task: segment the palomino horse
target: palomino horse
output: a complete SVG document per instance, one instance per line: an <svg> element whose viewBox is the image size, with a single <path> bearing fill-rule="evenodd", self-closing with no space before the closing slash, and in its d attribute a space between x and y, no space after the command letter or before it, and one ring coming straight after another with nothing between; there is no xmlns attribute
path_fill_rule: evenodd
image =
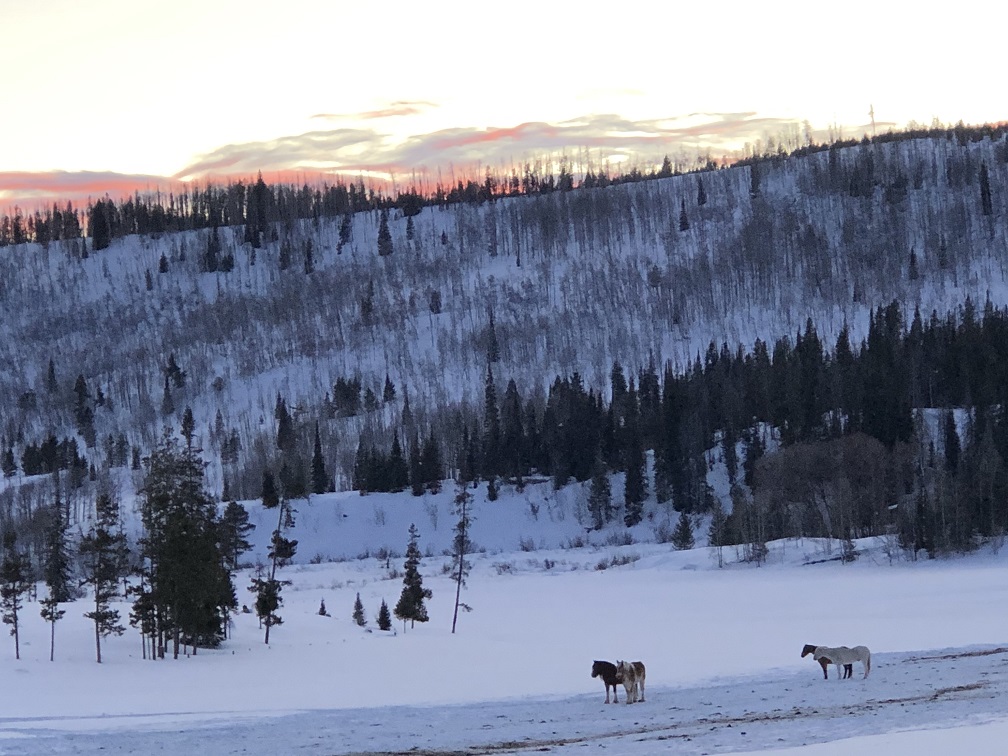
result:
<svg viewBox="0 0 1008 756"><path fill-rule="evenodd" d="M832 662L828 657L819 657L818 661L822 668L824 679L828 679L828 673L827 668ZM817 647L811 644L805 644L802 651L801 657L803 658L810 654L814 654ZM846 679L852 676L852 664L845 664L843 668L843 678Z"/></svg>
<svg viewBox="0 0 1008 756"><path fill-rule="evenodd" d="M592 678L601 677L605 686L606 692L606 704L610 703L609 696L609 689L612 688L613 694L613 703L618 703L617 686L620 681L617 671L617 666L608 661L594 660L591 675Z"/></svg>
<svg viewBox="0 0 1008 756"><path fill-rule="evenodd" d="M865 646L857 646L852 648L844 646L836 647L817 646L813 652L813 658L818 661L823 658L829 659L831 663L836 665L839 673L841 666L851 665L855 662L861 662L864 670L864 678L868 677L871 667L871 651Z"/></svg>
<svg viewBox="0 0 1008 756"><path fill-rule="evenodd" d="M644 694L646 670L644 664L639 661L632 662L618 661L616 668L618 679L622 681L626 692L626 703L645 702Z"/></svg>

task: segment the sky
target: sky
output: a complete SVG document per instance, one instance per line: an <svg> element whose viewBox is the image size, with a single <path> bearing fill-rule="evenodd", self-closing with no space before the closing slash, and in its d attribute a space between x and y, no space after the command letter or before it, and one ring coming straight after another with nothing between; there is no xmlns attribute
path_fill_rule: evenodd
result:
<svg viewBox="0 0 1008 756"><path fill-rule="evenodd" d="M321 173L393 177L408 183L413 174L448 177L510 167L561 153L596 164L640 163L708 151L716 158L787 133L798 139L806 120L820 140L830 132L857 137L871 129L870 109L879 131L917 124L1002 121L1007 115L981 72L999 70L997 31L1008 18L1003 6L966 0L952 13L901 12L894 4L857 0L840 6L792 1L687 3L628 0L612 5L521 0L495 5L449 0L373 4L307 0L233 2L186 0L155 4L121 0L0 0L5 39L0 49L0 67L11 83L0 111L0 206L58 196L112 195L194 179L256 176L285 180Z"/></svg>

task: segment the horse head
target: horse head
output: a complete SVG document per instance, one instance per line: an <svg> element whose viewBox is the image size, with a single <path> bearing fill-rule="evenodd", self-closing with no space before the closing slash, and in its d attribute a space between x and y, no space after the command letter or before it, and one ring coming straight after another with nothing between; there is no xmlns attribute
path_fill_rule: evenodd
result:
<svg viewBox="0 0 1008 756"><path fill-rule="evenodd" d="M803 658L810 654L814 654L817 646L810 644L805 644L802 651L801 656Z"/></svg>

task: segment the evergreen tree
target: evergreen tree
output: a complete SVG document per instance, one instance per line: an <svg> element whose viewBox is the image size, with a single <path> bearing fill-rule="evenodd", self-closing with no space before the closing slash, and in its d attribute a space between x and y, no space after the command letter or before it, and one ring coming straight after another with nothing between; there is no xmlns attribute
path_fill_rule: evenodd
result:
<svg viewBox="0 0 1008 756"><path fill-rule="evenodd" d="M418 436L414 429L413 439L410 448L409 465L409 476L412 495L417 496L423 495L425 482L424 477L424 473L421 462L421 447Z"/></svg>
<svg viewBox="0 0 1008 756"><path fill-rule="evenodd" d="M483 477L489 480L500 474L501 462L501 436L500 419L492 369L488 362L485 383L485 394L483 428Z"/></svg>
<svg viewBox="0 0 1008 756"><path fill-rule="evenodd" d="M979 177L982 213L986 216L990 216L993 212L991 191L986 163L982 163L980 170Z"/></svg>
<svg viewBox="0 0 1008 756"><path fill-rule="evenodd" d="M173 415L175 410L168 376L166 373L164 381L163 395L161 407L162 415L166 417Z"/></svg>
<svg viewBox="0 0 1008 756"><path fill-rule="evenodd" d="M54 362L52 358L50 358L48 365L46 381L46 389L50 394L54 394L58 392L58 383L56 377Z"/></svg>
<svg viewBox="0 0 1008 756"><path fill-rule="evenodd" d="M313 243L310 237L304 241L304 271L306 275L312 274L314 270L314 262Z"/></svg>
<svg viewBox="0 0 1008 756"><path fill-rule="evenodd" d="M690 226L685 206L685 200L681 198L681 208L679 216L679 231L684 232L688 230Z"/></svg>
<svg viewBox="0 0 1008 756"><path fill-rule="evenodd" d="M961 444L955 421L954 413L950 409L944 413L943 422L944 454L945 458L945 468L953 477L957 474L959 466L959 462L961 454Z"/></svg>
<svg viewBox="0 0 1008 756"><path fill-rule="evenodd" d="M352 619L358 626L363 627L366 625L366 621L363 604L361 600L359 592L357 592L353 608Z"/></svg>
<svg viewBox="0 0 1008 756"><path fill-rule="evenodd" d="M692 526L688 515L683 510L680 514L675 528L672 535L672 543L675 548L679 550L685 550L692 549L694 545L694 539Z"/></svg>
<svg viewBox="0 0 1008 756"><path fill-rule="evenodd" d="M265 484L266 478L264 473L264 491L263 508L268 509L278 509L277 527L273 532L268 556L271 561L268 575L254 578L249 589L256 595L256 613L265 628L264 643L269 644L270 630L272 626L282 624L282 618L277 612L282 603L282 588L291 582L278 580L276 576L277 569L290 561L296 552L297 540L287 538L284 534L286 529L294 526L293 512L286 497L277 500L271 499L268 504L265 495Z"/></svg>
<svg viewBox="0 0 1008 756"><path fill-rule="evenodd" d="M378 236L378 252L379 256L387 256L393 254L393 244L388 222L388 214L384 210L381 215Z"/></svg>
<svg viewBox="0 0 1008 756"><path fill-rule="evenodd" d="M127 556L126 539L120 528L118 506L107 493L101 493L97 498L95 505L96 520L80 541L79 547L85 584L90 586L94 599L94 610L83 615L95 623L96 661L101 664L101 638L112 634L121 635L124 631L118 610L111 608L111 602L118 596L118 582L126 570Z"/></svg>
<svg viewBox="0 0 1008 756"><path fill-rule="evenodd" d="M592 519L593 527L597 530L601 530L605 523L611 520L613 514L612 510L611 489L608 471L600 457L598 457L593 468L588 507Z"/></svg>
<svg viewBox="0 0 1008 756"><path fill-rule="evenodd" d="M286 403L282 396L278 392L274 414L277 424L277 435L276 440L277 448L282 452L286 452L293 451L296 445L296 439L293 426L293 421L287 408Z"/></svg>
<svg viewBox="0 0 1008 756"><path fill-rule="evenodd" d="M383 598L377 617L377 622L379 630L386 631L391 630L391 616L387 604Z"/></svg>
<svg viewBox="0 0 1008 756"><path fill-rule="evenodd" d="M388 490L392 492L399 492L405 490L409 482L409 474L407 464L399 440L398 432L394 435L388 462Z"/></svg>
<svg viewBox="0 0 1008 756"><path fill-rule="evenodd" d="M423 588L422 577L419 572L419 567L421 556L418 544L419 533L414 523L410 525L409 532L409 541L407 546L404 567L403 589L400 598L393 611L397 618L403 620L405 631L405 623L408 619L412 628L417 621L425 623L429 619L424 601L432 597L432 590Z"/></svg>
<svg viewBox="0 0 1008 756"><path fill-rule="evenodd" d="M647 493L647 483L645 475L645 455L642 447L636 421L628 425L629 432L625 455L626 461L626 474L624 494L624 503L625 511L624 520L627 527L632 527L640 523L643 518L643 503Z"/></svg>
<svg viewBox="0 0 1008 756"><path fill-rule="evenodd" d="M270 470L266 469L263 473L261 496L263 507L267 509L276 508L279 504L279 495L276 486L273 474Z"/></svg>
<svg viewBox="0 0 1008 756"><path fill-rule="evenodd" d="M46 523L42 572L48 591L47 597L40 602L40 615L45 621L50 623L50 661L54 661L54 645L55 625L65 614L65 610L59 609L59 604L71 600L73 596L70 583L71 575L70 555L68 550L67 529L60 502L57 476L57 494L55 502L48 510Z"/></svg>
<svg viewBox="0 0 1008 756"><path fill-rule="evenodd" d="M473 499L472 495L464 485L459 485L456 491L454 502L455 513L458 518L454 529L453 548L454 566L452 578L456 583L456 592L452 626L452 634L455 633L460 602L460 593L465 581L470 565L464 556L473 550L468 535L471 524L471 512L469 508Z"/></svg>
<svg viewBox="0 0 1008 756"><path fill-rule="evenodd" d="M99 251L108 247L111 239L111 227L110 220L108 216L110 208L106 208L106 203L102 200L100 200L91 207L89 214L88 230L92 240L92 247L93 251ZM107 203L111 206L111 202Z"/></svg>
<svg viewBox="0 0 1008 756"><path fill-rule="evenodd" d="M395 387L388 374L386 372L384 384L382 401L386 404L394 401L396 397L396 392Z"/></svg>
<svg viewBox="0 0 1008 756"><path fill-rule="evenodd" d="M2 464L2 470L4 477L8 478L13 477L17 470L17 465L14 457L12 445L8 445L6 450L3 455Z"/></svg>
<svg viewBox="0 0 1008 756"><path fill-rule="evenodd" d="M18 614L22 606L23 597L28 591L31 585L30 563L26 555L18 548L16 531L9 529L3 535L3 557L0 561L0 607L2 607L2 622L11 626L11 633L15 642L15 658L19 660L20 619Z"/></svg>
<svg viewBox="0 0 1008 756"><path fill-rule="evenodd" d="M216 503L204 485L204 464L197 449L188 444L182 449L168 427L148 459L141 494L140 512L145 534L141 540L143 571L148 579L149 591L139 596L135 616L143 616L148 602L153 607L156 618L157 657L163 658L167 640L171 640L173 657L178 658L182 644L191 646L194 653L199 646L214 647L223 637L229 611L237 605L231 574L226 567L227 559L220 546L221 527L218 521Z"/></svg>
<svg viewBox="0 0 1008 756"><path fill-rule="evenodd" d="M431 428L424 442L420 458L420 467L422 479L426 489L432 493L440 493L443 476L443 467L440 450L434 435L433 428Z"/></svg>
<svg viewBox="0 0 1008 756"><path fill-rule="evenodd" d="M723 557L723 546L728 544L727 521L727 517L719 500L715 499L711 509L711 521L708 530L708 542L709 546L716 547L717 551L718 563L719 568L723 567L724 562Z"/></svg>
<svg viewBox="0 0 1008 756"><path fill-rule="evenodd" d="M314 444L314 448L311 466L311 473L312 489L313 493L318 494L324 493L330 490L330 485L329 476L325 468L325 464L322 455L321 443L318 423L316 422L315 429Z"/></svg>
<svg viewBox="0 0 1008 756"><path fill-rule="evenodd" d="M698 174L697 179L697 206L704 206L707 201L707 196L702 177Z"/></svg>
<svg viewBox="0 0 1008 756"><path fill-rule="evenodd" d="M235 501L229 501L225 508L219 524L219 532L220 550L226 568L232 572L238 569L241 555L252 548L252 544L246 537L257 527L249 521L249 515L244 506Z"/></svg>

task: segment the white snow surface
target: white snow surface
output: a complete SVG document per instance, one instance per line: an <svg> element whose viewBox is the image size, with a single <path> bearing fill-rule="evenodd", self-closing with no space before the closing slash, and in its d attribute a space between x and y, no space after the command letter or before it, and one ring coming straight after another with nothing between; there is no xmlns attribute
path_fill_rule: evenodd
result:
<svg viewBox="0 0 1008 756"><path fill-rule="evenodd" d="M32 602L22 612L21 660L15 661L12 640L0 649L0 753L336 754L581 753L587 748L610 754L766 752L915 754L963 748L995 753L1008 731L1007 556L993 547L960 559L890 561L882 539L858 541L860 558L849 565L831 559L838 546L815 540L775 542L764 566L741 564L734 548L725 549L722 569L707 546L683 552L651 541L612 546L623 525L590 534L576 521L574 500L539 507L539 541L520 550L523 510L554 495L547 483L490 502L477 490L473 539L486 550L473 555L455 635L451 633L455 591L443 552L451 535L450 490L437 497L328 495L298 505L299 563L286 567L282 626L274 627L267 647L254 614L239 614L223 647L174 660L144 661L136 630L103 641L103 664L95 664L93 628L83 616L87 599L67 605L67 615L56 627L56 661L49 662L49 630ZM427 623L383 633L372 628L382 598L393 608L402 588L402 556L381 560L373 556L382 545L404 552L409 520L420 527L424 585L433 590ZM606 705L602 683L589 675L593 659L640 659L648 666L645 703ZM823 679L817 663L798 657L804 644L869 646L873 652L871 675L864 680L858 664L851 680ZM369 625L361 629L349 617L357 592L364 603ZM236 580L240 602L251 604L248 568ZM579 533L590 545L563 549ZM261 523L255 539L262 544L268 526ZM322 599L331 616L317 614ZM435 529L429 511L439 510Z"/></svg>

